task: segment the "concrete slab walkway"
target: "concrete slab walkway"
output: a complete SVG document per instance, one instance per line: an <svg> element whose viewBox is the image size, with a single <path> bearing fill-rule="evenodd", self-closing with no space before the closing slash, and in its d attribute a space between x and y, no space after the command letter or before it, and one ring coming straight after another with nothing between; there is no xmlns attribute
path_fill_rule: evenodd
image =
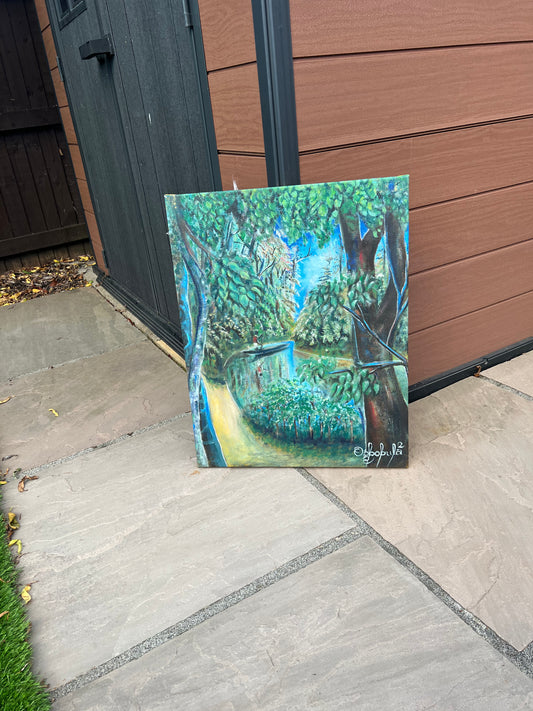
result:
<svg viewBox="0 0 533 711"><path fill-rule="evenodd" d="M22 582L32 582L31 621L35 671L49 682L57 711L104 709L131 710L367 709L374 711L533 709L533 554L533 352L410 405L412 451L409 470L197 469L184 371L115 308L102 291L86 288L0 309L4 356L0 369L0 398L13 396L1 409L0 454L2 470L10 468L2 506L20 514ZM16 486L23 474L36 476L21 493Z"/></svg>

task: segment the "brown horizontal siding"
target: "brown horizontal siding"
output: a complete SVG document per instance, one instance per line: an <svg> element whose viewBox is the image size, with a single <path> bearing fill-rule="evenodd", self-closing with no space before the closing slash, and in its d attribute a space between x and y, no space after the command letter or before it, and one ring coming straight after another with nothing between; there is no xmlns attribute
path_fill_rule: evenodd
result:
<svg viewBox="0 0 533 711"><path fill-rule="evenodd" d="M234 190L234 182L239 189L263 187L267 187L268 184L267 177L265 156L247 156L231 154L220 154L219 159L223 190Z"/></svg>
<svg viewBox="0 0 533 711"><path fill-rule="evenodd" d="M102 243L96 219L94 212L86 209L85 214L87 224L91 237L91 242L94 254L98 267L108 275L109 271L106 265Z"/></svg>
<svg viewBox="0 0 533 711"><path fill-rule="evenodd" d="M81 179L86 181L86 177L81 156L81 153L78 144L69 145L69 149L75 174L77 179Z"/></svg>
<svg viewBox="0 0 533 711"><path fill-rule="evenodd" d="M234 152L264 153L264 148L258 78L256 64L226 69L211 73L209 77L209 84L218 150Z"/></svg>
<svg viewBox="0 0 533 711"><path fill-rule="evenodd" d="M266 172L258 79L257 72L251 0L234 0L230 3L221 3L217 0L198 0L211 101L223 190L231 190L236 185L240 188L260 187L266 184Z"/></svg>
<svg viewBox="0 0 533 711"><path fill-rule="evenodd" d="M300 160L301 178L304 183L345 180L406 174L410 174L410 207L417 207L517 184L533 180L533 119L523 119L497 124L371 144L302 155Z"/></svg>
<svg viewBox="0 0 533 711"><path fill-rule="evenodd" d="M523 294L533 289L533 238L532 240L473 257L411 276L409 283L410 298L409 305L410 331L415 332L485 307L491 304Z"/></svg>
<svg viewBox="0 0 533 711"><path fill-rule="evenodd" d="M409 383L413 384L460 366L525 339L533 337L533 291L528 293L493 305L483 309L419 332L410 334L409 347Z"/></svg>
<svg viewBox="0 0 533 711"><path fill-rule="evenodd" d="M51 70L51 74L55 91L57 102L57 104L60 108L68 106L68 102L64 85L61 80L58 67L57 66Z"/></svg>
<svg viewBox="0 0 533 711"><path fill-rule="evenodd" d="M218 0L199 0L199 5L206 62L208 72L217 69L256 61L251 0L233 0L229 3Z"/></svg>
<svg viewBox="0 0 533 711"><path fill-rule="evenodd" d="M415 274L433 267L456 261L533 238L533 182L479 195L412 210L410 216L410 273ZM530 278L533 285L533 272Z"/></svg>
<svg viewBox="0 0 533 711"><path fill-rule="evenodd" d="M86 179L78 177L77 180L79 190L82 202L85 212L93 212L93 206L89 191L88 183Z"/></svg>
<svg viewBox="0 0 533 711"><path fill-rule="evenodd" d="M69 144L77 144L77 138L73 124L71 115L70 110L67 105L67 107L61 108L60 111L62 121L65 132L66 137Z"/></svg>
<svg viewBox="0 0 533 711"><path fill-rule="evenodd" d="M435 130L533 114L533 82L525 78L533 76L533 43L399 52L296 60L294 67L299 144L302 151L318 149Z"/></svg>
<svg viewBox="0 0 533 711"><path fill-rule="evenodd" d="M482 8L472 0L450 0L449 4L430 0L333 0L326 5L315 0L290 0L301 179L305 183L410 174L410 383L416 383L533 335L533 85L529 80L533 73L533 5L525 0L511 0L510 5L490 0Z"/></svg>
<svg viewBox="0 0 533 711"><path fill-rule="evenodd" d="M330 0L327 4L320 0L290 0L293 51L295 57L335 54L345 54L370 51L520 41L533 39L533 6L530 0L486 0L481 4L466 0L397 0ZM214 5L218 0L210 0Z"/></svg>
<svg viewBox="0 0 533 711"><path fill-rule="evenodd" d="M51 27L48 25L42 32L43 41L50 69L54 69L57 65L57 55L55 46L52 34Z"/></svg>
<svg viewBox="0 0 533 711"><path fill-rule="evenodd" d="M49 18L46 6L45 0L35 0L35 5L40 26L41 31L44 31L49 25Z"/></svg>

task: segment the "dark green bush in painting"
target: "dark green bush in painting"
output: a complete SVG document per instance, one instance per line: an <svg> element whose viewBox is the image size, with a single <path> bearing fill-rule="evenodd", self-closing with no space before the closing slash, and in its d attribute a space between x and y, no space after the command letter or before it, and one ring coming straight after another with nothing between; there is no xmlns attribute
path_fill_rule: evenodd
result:
<svg viewBox="0 0 533 711"><path fill-rule="evenodd" d="M336 402L318 389L297 379L276 382L246 404L243 411L248 420L260 431L288 441L308 441L351 442L363 438L361 411L352 403L344 403Z"/></svg>

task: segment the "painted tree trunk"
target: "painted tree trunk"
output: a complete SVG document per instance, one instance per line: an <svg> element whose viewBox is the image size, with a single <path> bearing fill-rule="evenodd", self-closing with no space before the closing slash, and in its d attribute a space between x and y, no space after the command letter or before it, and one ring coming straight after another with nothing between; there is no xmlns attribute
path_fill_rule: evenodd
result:
<svg viewBox="0 0 533 711"><path fill-rule="evenodd" d="M406 443L402 441L407 428L408 409L395 373L396 368L388 367L377 370L375 374L379 387L378 393L366 393L364 397L364 407L366 426L366 445L371 444L374 450L379 449L382 443L385 451L392 451L395 444L397 449L403 445L404 453L396 455L391 463L385 458L379 459L379 466L404 466L408 463L405 451ZM359 333L359 348L362 360L370 362L390 359L390 354L367 334ZM378 461L374 458L368 466L378 466Z"/></svg>
<svg viewBox="0 0 533 711"><path fill-rule="evenodd" d="M405 442L401 441L407 429L407 404L404 398L393 367L376 369L375 376L379 385L379 393L367 392L364 397L366 444L378 450L382 444L384 451L405 450ZM394 214L389 211L385 217L385 244L390 270L388 286L381 303L365 310L368 326L386 343L393 334L398 322L397 318L407 277L406 265L407 257L402 226ZM343 246L346 251L348 271L355 272L374 273L374 260L380 238L369 232L361 239L358 218L348 219L341 215L339 221ZM360 328L354 327L354 361L363 363L391 361L391 354L371 335ZM395 455L393 462L386 458L372 459L368 466L406 466L408 456L404 453Z"/></svg>
<svg viewBox="0 0 533 711"><path fill-rule="evenodd" d="M180 304L182 328L185 341L185 353L188 366L188 383L191 405L191 411L198 463L200 467L215 466L225 466L226 463L211 420L207 396L201 374L207 331L207 320L208 312L206 295L207 291L207 283L199 267L184 248L182 252L183 264L180 294ZM189 276L193 284L197 303L197 313L194 334L191 316L191 309L189 299Z"/></svg>

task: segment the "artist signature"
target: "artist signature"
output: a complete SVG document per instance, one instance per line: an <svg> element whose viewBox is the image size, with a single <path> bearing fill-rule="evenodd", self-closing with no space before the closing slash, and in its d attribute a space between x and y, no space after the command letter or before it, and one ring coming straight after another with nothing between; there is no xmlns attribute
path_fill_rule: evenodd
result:
<svg viewBox="0 0 533 711"><path fill-rule="evenodd" d="M362 455L364 464L367 465L377 459L377 465L378 467L383 457L389 458L389 464L395 456L402 456L404 445L402 442L393 443L390 450L385 450L384 444L380 442L379 449L374 449L373 445L370 441L365 448L358 446L355 447L353 451L355 456L361 457Z"/></svg>

